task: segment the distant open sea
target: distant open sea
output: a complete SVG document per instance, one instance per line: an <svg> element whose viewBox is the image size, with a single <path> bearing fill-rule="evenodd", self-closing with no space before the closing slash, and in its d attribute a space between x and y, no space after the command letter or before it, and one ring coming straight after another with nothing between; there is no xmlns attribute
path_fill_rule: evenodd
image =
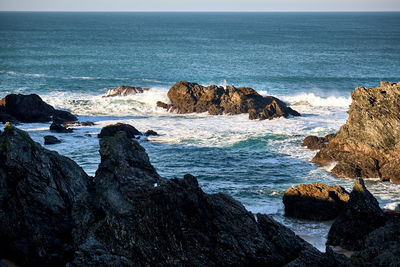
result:
<svg viewBox="0 0 400 267"><path fill-rule="evenodd" d="M77 161L90 175L94 174L100 160L97 134L103 126L117 122L130 123L142 132L152 128L161 135L140 142L148 152L152 163L161 175L171 178L190 173L197 177L204 191L209 193L224 192L241 201L250 211L266 213L293 229L298 234L323 251L330 222L322 223L285 218L281 199L285 190L300 183L314 183L339 184L351 191L353 180L335 178L325 169L310 162L315 153L301 147L302 141L307 135L324 135L338 131L347 118L346 112L351 101L350 93L357 86L375 87L382 80L400 82L400 13L52 13L0 12L0 98L12 93L37 93L48 103L79 115L81 121L95 121L95 126L78 128L71 134L55 134L63 143L49 147ZM167 90L180 79L205 85L215 84L253 87L261 94L275 96L287 102L304 116L270 121L250 121L247 114L231 116L211 116L207 114L195 114L181 115L169 113L156 107L156 101L167 101ZM400 186L384 183L372 179L367 181L367 186L378 199L382 207L389 207L400 200ZM122 85L150 87L149 91L137 96L109 98L101 97L107 90ZM18 125L43 145L43 136L49 134L49 123Z"/></svg>

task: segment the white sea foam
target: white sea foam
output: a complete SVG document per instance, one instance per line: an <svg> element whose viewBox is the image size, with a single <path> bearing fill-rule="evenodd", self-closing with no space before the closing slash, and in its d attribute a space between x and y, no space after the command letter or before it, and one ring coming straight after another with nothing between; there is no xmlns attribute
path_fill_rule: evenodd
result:
<svg viewBox="0 0 400 267"><path fill-rule="evenodd" d="M283 100L290 103L290 104L295 106L304 105L312 106L317 107L345 107L347 108L351 103L351 99L349 96L348 98L340 96L336 96L322 97L318 96L313 93L305 93L293 96L288 96L282 97Z"/></svg>

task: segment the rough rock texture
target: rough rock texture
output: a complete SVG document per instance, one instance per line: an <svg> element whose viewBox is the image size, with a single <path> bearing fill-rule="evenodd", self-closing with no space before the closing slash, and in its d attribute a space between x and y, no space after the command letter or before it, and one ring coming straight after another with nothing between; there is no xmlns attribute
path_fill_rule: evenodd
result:
<svg viewBox="0 0 400 267"><path fill-rule="evenodd" d="M381 210L377 201L373 196L366 188L362 179L358 177L355 181L353 189L350 195L350 199L347 205L331 226L328 236L327 245L339 246L349 250L361 250L365 248L365 237L371 232L384 224L384 212Z"/></svg>
<svg viewBox="0 0 400 267"><path fill-rule="evenodd" d="M58 124L54 122L50 125L50 128L49 126L50 131L60 133L71 133L74 131L71 129L69 129L65 127L62 125Z"/></svg>
<svg viewBox="0 0 400 267"><path fill-rule="evenodd" d="M74 226L71 214L74 203L86 192L89 179L83 170L73 161L54 152L42 148L40 144L33 141L28 134L11 126L7 126L0 136L0 259L6 258L20 265L35 266L58 266L72 259L74 248L71 231Z"/></svg>
<svg viewBox="0 0 400 267"><path fill-rule="evenodd" d="M312 184L301 184L291 188L286 191L283 197L283 202L285 206L285 215L288 216L298 218L316 220L330 220L336 218L346 205L349 199L349 194L343 187L336 185L328 186L323 184L316 183Z"/></svg>
<svg viewBox="0 0 400 267"><path fill-rule="evenodd" d="M48 145L61 143L61 141L57 138L55 136L47 135L48 136L44 136L44 144Z"/></svg>
<svg viewBox="0 0 400 267"><path fill-rule="evenodd" d="M323 137L311 136L307 136L304 140L302 146L304 146L311 150L319 150L326 147L331 139L335 137L337 135L335 134L330 134Z"/></svg>
<svg viewBox="0 0 400 267"><path fill-rule="evenodd" d="M121 131L125 132L128 138L135 138L135 136L141 135L141 132L140 132L134 127L128 124L118 123L115 124L106 126L102 128L100 134L98 134L98 138L102 138L108 136L114 136L117 132Z"/></svg>
<svg viewBox="0 0 400 267"><path fill-rule="evenodd" d="M118 132L113 136L107 136L100 139L101 162L92 183L82 169L69 159L47 150L32 141L26 133L10 126L0 135L0 231L0 256L19 265L40 266L235 266L333 266L337 264L336 260L318 251L289 230L266 215L257 214L257 219L238 202L224 194L205 194L200 188L195 177L186 174L183 179L167 179L160 177L150 163L146 152L135 139L128 139L125 132Z"/></svg>
<svg viewBox="0 0 400 267"><path fill-rule="evenodd" d="M375 88L358 87L352 93L352 103L348 112L349 117L345 125L343 125L335 137L330 140L329 144L318 152L312 161L322 164L328 164L332 162L337 162L336 166L332 169L332 173L340 177L379 177L382 181L389 180L395 183L400 183L400 83L381 82L379 86Z"/></svg>
<svg viewBox="0 0 400 267"><path fill-rule="evenodd" d="M229 114L233 114L249 113L249 119L272 119L278 117L300 116L300 114L286 105L285 103L274 97L270 96L264 97L257 93L254 89L245 87L235 88L234 86L220 87L213 85L205 87L195 83L190 83L185 81L181 81L172 86L167 95L173 104L168 104L161 102L157 102L157 106L168 109L171 111L175 111L180 114L198 112L196 113L207 112L212 115Z"/></svg>
<svg viewBox="0 0 400 267"><path fill-rule="evenodd" d="M152 130L147 130L144 135L147 136L157 136L158 134L158 133Z"/></svg>
<svg viewBox="0 0 400 267"><path fill-rule="evenodd" d="M58 124L62 124L66 122L74 122L78 120L78 118L74 115L66 111L60 110L55 110L52 118L53 122Z"/></svg>
<svg viewBox="0 0 400 267"><path fill-rule="evenodd" d="M102 97L106 97L123 96L134 95L138 93L142 93L147 90L149 90L149 88L136 87L126 86L121 86L118 88L109 89L105 95Z"/></svg>
<svg viewBox="0 0 400 267"><path fill-rule="evenodd" d="M68 117L70 121L71 120L77 120L75 116L66 111L57 110L43 101L38 95L34 94L29 95L15 94L10 94L0 100L0 118L3 123L7 121L18 121L27 123L38 122L47 122L51 120L53 115L56 115L56 121L58 117L61 120Z"/></svg>

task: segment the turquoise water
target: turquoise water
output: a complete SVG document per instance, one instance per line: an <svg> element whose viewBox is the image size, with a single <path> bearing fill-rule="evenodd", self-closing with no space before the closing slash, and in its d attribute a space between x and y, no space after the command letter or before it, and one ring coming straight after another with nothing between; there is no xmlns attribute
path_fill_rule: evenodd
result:
<svg viewBox="0 0 400 267"><path fill-rule="evenodd" d="M224 192L232 195L252 211L271 214L322 250L329 223L306 222L284 218L281 198L285 190L295 184L319 182L342 185L351 190L352 180L334 178L328 171L309 162L315 153L301 147L302 140L309 134L322 135L337 131L347 118L346 110L351 102L350 93L356 86L376 86L380 80L400 81L400 13L4 13L0 14L0 97L13 93L37 93L46 101L59 108L68 109L79 115L80 120L96 121L96 126L78 128L73 134L57 135L64 143L49 147L77 161L92 176L99 162L97 134L104 125L119 121L130 123L141 131L156 130L160 136L141 141L158 171L166 177L180 177L186 173L195 174L206 192ZM271 121L248 121L247 115L227 116L210 116L206 114L176 115L157 108L155 104L157 100L168 101L166 94L171 85L182 79L206 85L210 84L244 86L252 87L264 95L274 95L284 100L304 115L300 118L278 119ZM367 184L383 206L400 200L399 186L371 181ZM152 88L141 95L108 99L101 97L107 90L122 85L143 86ZM21 128L28 130L34 139L43 144L43 136L48 134L48 124L22 124Z"/></svg>

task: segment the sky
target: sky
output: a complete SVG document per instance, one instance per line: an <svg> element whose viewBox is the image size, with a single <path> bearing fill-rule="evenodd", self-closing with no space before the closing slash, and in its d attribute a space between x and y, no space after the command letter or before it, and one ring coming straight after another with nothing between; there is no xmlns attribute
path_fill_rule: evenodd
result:
<svg viewBox="0 0 400 267"><path fill-rule="evenodd" d="M400 0L0 0L0 11L400 11Z"/></svg>

